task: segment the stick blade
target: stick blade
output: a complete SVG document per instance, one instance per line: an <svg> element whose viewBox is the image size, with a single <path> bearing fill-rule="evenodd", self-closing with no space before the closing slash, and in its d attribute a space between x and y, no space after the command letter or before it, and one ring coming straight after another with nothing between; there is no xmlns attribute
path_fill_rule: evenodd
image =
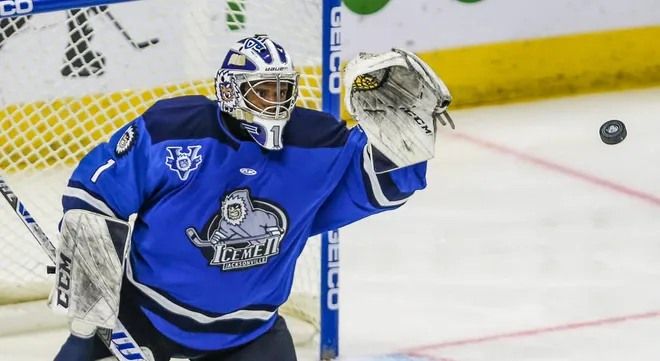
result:
<svg viewBox="0 0 660 361"><path fill-rule="evenodd" d="M160 38L154 38L147 41L140 42L135 44L136 48L141 49L143 49L152 45L158 44L160 40L158 39Z"/></svg>

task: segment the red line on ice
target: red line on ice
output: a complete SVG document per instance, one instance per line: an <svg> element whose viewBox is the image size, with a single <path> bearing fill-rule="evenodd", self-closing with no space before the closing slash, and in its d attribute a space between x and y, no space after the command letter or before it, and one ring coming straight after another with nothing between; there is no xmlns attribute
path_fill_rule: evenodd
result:
<svg viewBox="0 0 660 361"><path fill-rule="evenodd" d="M575 169L538 157L495 143L458 132L453 132L454 136L468 142L487 148L496 152L513 156L521 160L567 175L580 179L589 183L597 185L615 192L623 194L649 203L660 208L660 197L631 188Z"/></svg>
<svg viewBox="0 0 660 361"><path fill-rule="evenodd" d="M660 311L651 311L651 312L615 317L589 321L572 323L561 325L526 330L465 339L448 341L429 345L421 346L409 349L403 352L410 355L423 356L422 352L466 345L471 345L507 339L512 339L539 335L558 332L575 330L584 328L597 327L632 321L656 318L660 317Z"/></svg>
<svg viewBox="0 0 660 361"><path fill-rule="evenodd" d="M656 206L660 207L660 197L631 188L584 172L579 171L557 163L538 157L492 142L454 131L453 136L499 153L513 156L519 159L584 181L646 202ZM403 353L414 356L424 356L424 352L446 348L490 342L507 339L512 339L592 327L597 327L626 322L660 317L660 311L653 311L645 313L615 317L583 322L574 323L493 335L449 341L407 349Z"/></svg>

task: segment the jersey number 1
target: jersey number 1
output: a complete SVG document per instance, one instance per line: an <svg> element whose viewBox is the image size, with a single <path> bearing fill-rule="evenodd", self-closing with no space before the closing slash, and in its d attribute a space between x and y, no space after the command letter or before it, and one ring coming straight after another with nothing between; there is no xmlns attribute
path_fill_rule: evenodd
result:
<svg viewBox="0 0 660 361"><path fill-rule="evenodd" d="M280 143L280 135L281 129L280 131L280 126L273 126L270 130L273 134L273 146L276 148L280 148L281 144Z"/></svg>
<svg viewBox="0 0 660 361"><path fill-rule="evenodd" d="M106 170L115 164L115 162L113 159L109 159L106 163L100 166L94 173L90 179L92 183L96 183L100 175Z"/></svg>

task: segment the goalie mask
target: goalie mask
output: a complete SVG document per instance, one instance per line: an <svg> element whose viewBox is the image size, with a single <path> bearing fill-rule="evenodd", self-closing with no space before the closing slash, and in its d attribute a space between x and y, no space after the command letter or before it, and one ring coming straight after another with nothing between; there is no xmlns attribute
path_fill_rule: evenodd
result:
<svg viewBox="0 0 660 361"><path fill-rule="evenodd" d="M278 150L283 148L282 135L286 124L290 117L296 102L298 74L294 69L290 56L283 48L265 35L256 35L252 37L240 40L230 49L217 73L215 81L217 100L222 111L230 114L241 122L242 126L259 145L270 150Z"/></svg>

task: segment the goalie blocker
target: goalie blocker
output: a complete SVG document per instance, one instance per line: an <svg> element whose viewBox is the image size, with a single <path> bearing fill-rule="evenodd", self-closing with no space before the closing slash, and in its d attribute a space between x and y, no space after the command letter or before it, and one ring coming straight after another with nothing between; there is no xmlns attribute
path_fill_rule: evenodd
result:
<svg viewBox="0 0 660 361"><path fill-rule="evenodd" d="M395 49L382 54L363 53L347 64L345 71L345 101L347 109L367 135L369 143L393 163L391 168L378 171L386 171L418 163L433 158L437 128L436 121L454 128L453 122L446 110L452 99L447 87L423 61L414 54L405 50Z"/></svg>
<svg viewBox="0 0 660 361"><path fill-rule="evenodd" d="M64 314L72 319L72 325L79 329L79 333L92 333L95 327L113 329L115 326L119 309L119 298L124 265L130 245L130 226L127 222L83 210L69 210L63 217L61 227L61 243L57 250L56 265L56 281L49 298L49 305L55 312ZM78 331L72 327L72 331Z"/></svg>

